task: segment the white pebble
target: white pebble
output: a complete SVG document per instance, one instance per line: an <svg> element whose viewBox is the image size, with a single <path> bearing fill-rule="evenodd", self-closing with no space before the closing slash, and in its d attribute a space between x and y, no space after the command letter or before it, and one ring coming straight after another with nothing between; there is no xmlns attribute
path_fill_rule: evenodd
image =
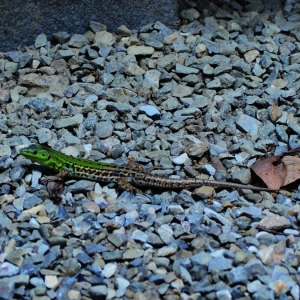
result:
<svg viewBox="0 0 300 300"><path fill-rule="evenodd" d="M215 174L216 170L213 166L209 164L206 164L202 166L202 169L206 171L208 174L213 175Z"/></svg>
<svg viewBox="0 0 300 300"><path fill-rule="evenodd" d="M37 187L35 188L39 187L39 180L42 176L42 173L38 170L34 170L32 171L31 186L33 187Z"/></svg>
<svg viewBox="0 0 300 300"><path fill-rule="evenodd" d="M73 156L74 157L78 157L79 155L79 151L76 147L72 146L69 146L63 149L62 150L61 152L67 155Z"/></svg>
<svg viewBox="0 0 300 300"><path fill-rule="evenodd" d="M58 284L58 280L57 276L53 275L46 275L45 278L45 286L48 288L53 288L57 286Z"/></svg>
<svg viewBox="0 0 300 300"><path fill-rule="evenodd" d="M224 251L226 250L222 249L220 249L215 251L214 251L210 253L211 256L216 258L217 257L225 256L224 255Z"/></svg>
<svg viewBox="0 0 300 300"><path fill-rule="evenodd" d="M148 116L152 117L150 116L155 116L160 115L160 113L157 108L151 105L145 105L140 107L140 111L145 112Z"/></svg>
<svg viewBox="0 0 300 300"><path fill-rule="evenodd" d="M229 290L222 289L224 290L220 290L216 292L217 299L220 300L228 300L232 299L232 297L229 291Z"/></svg>
<svg viewBox="0 0 300 300"><path fill-rule="evenodd" d="M86 144L84 145L83 146L83 147L86 153L85 158L88 158L90 155L90 153L92 149L92 145L90 144Z"/></svg>
<svg viewBox="0 0 300 300"><path fill-rule="evenodd" d="M121 277L117 277L116 279L116 283L118 288L116 293L116 297L122 297L125 293L127 288L130 284L130 282L126 279Z"/></svg>
<svg viewBox="0 0 300 300"><path fill-rule="evenodd" d="M298 236L299 235L299 231L298 230L290 229L285 229L284 232L285 234L290 235L294 235Z"/></svg>
<svg viewBox="0 0 300 300"><path fill-rule="evenodd" d="M254 246L250 246L248 249L249 252L254 253L258 253L258 249Z"/></svg>
<svg viewBox="0 0 300 300"><path fill-rule="evenodd" d="M117 269L117 264L115 263L109 263L105 265L103 270L102 271L102 275L107 278L109 278L114 275Z"/></svg>
<svg viewBox="0 0 300 300"><path fill-rule="evenodd" d="M188 158L188 155L185 153L181 154L180 156L173 158L171 158L171 159L174 164L181 165L185 163Z"/></svg>
<svg viewBox="0 0 300 300"><path fill-rule="evenodd" d="M0 157L4 156L5 155L11 156L11 151L10 147L6 145L2 145L1 147L0 145Z"/></svg>

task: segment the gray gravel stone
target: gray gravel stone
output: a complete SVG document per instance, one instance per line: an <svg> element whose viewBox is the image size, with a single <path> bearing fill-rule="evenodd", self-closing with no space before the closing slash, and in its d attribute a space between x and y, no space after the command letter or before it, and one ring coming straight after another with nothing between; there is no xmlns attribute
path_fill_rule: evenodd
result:
<svg viewBox="0 0 300 300"><path fill-rule="evenodd" d="M108 249L104 246L97 244L86 244L85 247L86 250L88 255L93 255L91 254L106 252Z"/></svg>
<svg viewBox="0 0 300 300"><path fill-rule="evenodd" d="M19 273L19 267L16 266L8 262L5 262L1 264L0 271L0 276L1 278L6 277L10 277Z"/></svg>
<svg viewBox="0 0 300 300"><path fill-rule="evenodd" d="M35 41L35 46L36 48L40 48L46 45L47 43L47 36L45 34L42 34L38 35Z"/></svg>
<svg viewBox="0 0 300 300"><path fill-rule="evenodd" d="M256 120L256 119L244 114L241 114L236 121L237 126L243 130L243 131L248 133L249 134L253 137L255 137L258 135L258 131L261 125L262 125L260 121Z"/></svg>
<svg viewBox="0 0 300 300"><path fill-rule="evenodd" d="M247 169L241 169L243 170L238 170L233 173L232 176L233 181L236 181L245 184L249 184L251 181L251 171Z"/></svg>
<svg viewBox="0 0 300 300"><path fill-rule="evenodd" d="M232 265L232 261L223 257L217 257L208 262L208 270L211 271L219 271L231 269Z"/></svg>
<svg viewBox="0 0 300 300"><path fill-rule="evenodd" d="M83 35L78 34L74 34L71 37L70 41L69 39L69 46L77 48L81 48L86 45L88 44L88 39Z"/></svg>
<svg viewBox="0 0 300 300"><path fill-rule="evenodd" d="M111 135L113 131L113 126L112 122L108 121L104 122L101 122L96 124L95 132L95 136L96 135L101 138L105 138L111 136Z"/></svg>

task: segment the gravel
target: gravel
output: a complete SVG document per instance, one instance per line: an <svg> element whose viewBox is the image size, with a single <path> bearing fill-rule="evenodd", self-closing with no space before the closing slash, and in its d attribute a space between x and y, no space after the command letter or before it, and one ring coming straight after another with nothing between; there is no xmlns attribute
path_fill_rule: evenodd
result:
<svg viewBox="0 0 300 300"><path fill-rule="evenodd" d="M122 299L299 299L299 255L300 242L299 231L300 213L299 192L291 190L277 196L264 192L234 191L204 187L191 191L154 190L144 189L145 195L133 195L127 191L120 191L114 183L106 185L85 180L67 181L61 201L51 201L45 187L37 181L46 172L17 154L21 148L32 143L45 144L67 154L123 165L132 157L147 168L154 166L152 174L178 178L188 176L257 184L248 168L262 155L279 155L288 149L299 147L299 74L300 46L299 33L300 5L295 1L254 1L184 2L180 12L181 22L179 31L172 30L160 22L143 26L138 32L122 26L114 32L107 32L102 24L93 21L86 34L55 33L57 44L50 43L45 34L38 35L33 46L0 54L0 205L0 239L2 250L0 257L0 281L1 299Z"/></svg>

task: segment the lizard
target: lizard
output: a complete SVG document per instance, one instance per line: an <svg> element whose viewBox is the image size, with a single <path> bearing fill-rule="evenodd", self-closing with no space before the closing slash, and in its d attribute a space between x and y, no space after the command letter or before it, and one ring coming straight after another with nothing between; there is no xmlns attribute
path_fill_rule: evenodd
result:
<svg viewBox="0 0 300 300"><path fill-rule="evenodd" d="M48 167L58 173L56 176L46 176L44 182L53 181L62 182L65 178L84 179L99 182L114 182L122 189L130 191L135 194L137 193L144 194L139 188L147 187L165 189L187 189L205 186L220 187L234 189L246 189L256 191L278 192L278 190L269 188L231 182L195 178L183 179L177 179L154 175L147 169L137 163L130 163L124 166L102 162L95 161L66 155L49 147L37 144L31 144L30 146L20 149L20 154L34 162L36 162L43 166Z"/></svg>

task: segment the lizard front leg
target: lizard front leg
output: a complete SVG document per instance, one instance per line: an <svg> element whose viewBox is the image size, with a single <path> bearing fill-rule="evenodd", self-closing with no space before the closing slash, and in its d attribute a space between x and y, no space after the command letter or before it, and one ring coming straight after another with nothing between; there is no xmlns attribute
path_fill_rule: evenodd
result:
<svg viewBox="0 0 300 300"><path fill-rule="evenodd" d="M45 176L39 181L43 184L46 185L47 190L51 199L57 200L61 200L62 196L61 195L64 188L64 180L67 176L69 172L66 170L65 170L53 176Z"/></svg>

